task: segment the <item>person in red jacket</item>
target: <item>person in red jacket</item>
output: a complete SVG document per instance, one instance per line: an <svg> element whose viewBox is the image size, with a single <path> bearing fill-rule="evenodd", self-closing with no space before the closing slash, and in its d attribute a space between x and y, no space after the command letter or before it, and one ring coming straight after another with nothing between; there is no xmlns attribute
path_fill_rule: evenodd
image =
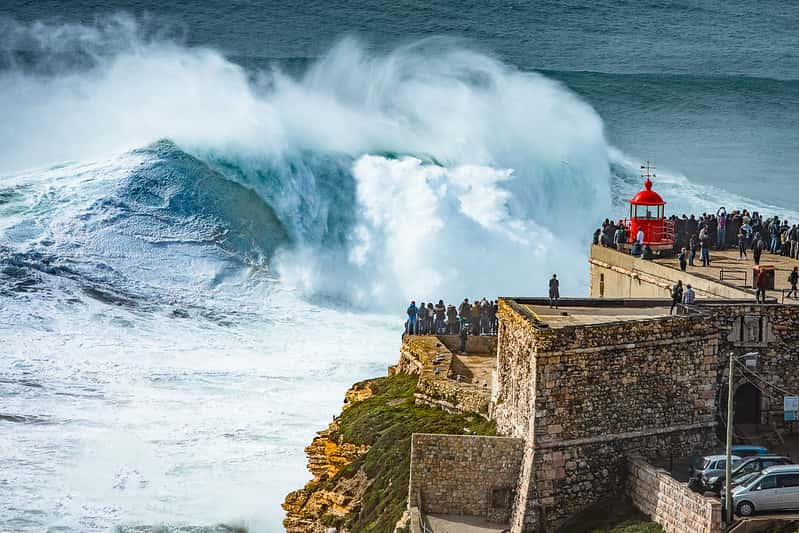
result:
<svg viewBox="0 0 799 533"><path fill-rule="evenodd" d="M768 275L762 270L760 270L757 275L755 285L757 289L756 296L756 301L759 303L765 303L766 294L766 290L768 286Z"/></svg>

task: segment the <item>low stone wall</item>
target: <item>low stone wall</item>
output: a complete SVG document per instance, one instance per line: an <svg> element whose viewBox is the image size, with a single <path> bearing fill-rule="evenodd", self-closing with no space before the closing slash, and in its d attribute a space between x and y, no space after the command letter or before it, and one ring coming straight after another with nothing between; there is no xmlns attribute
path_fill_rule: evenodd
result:
<svg viewBox="0 0 799 533"><path fill-rule="evenodd" d="M467 337L466 353L473 354L496 354L497 342L497 336L470 336ZM456 352L460 351L460 337L456 335L439 335L437 338L447 346L452 352Z"/></svg>
<svg viewBox="0 0 799 533"><path fill-rule="evenodd" d="M634 505L662 526L667 533L714 533L722 531L722 510L720 500L713 498L705 497L690 490L686 485L675 480L665 471L652 466L639 457L631 456L628 460L628 493Z"/></svg>
<svg viewBox="0 0 799 533"><path fill-rule="evenodd" d="M422 512L473 516L493 522L508 523L516 485L520 471L524 448L523 440L502 437L414 434L412 440L410 467L409 502L421 501Z"/></svg>
<svg viewBox="0 0 799 533"><path fill-rule="evenodd" d="M592 297L630 298L637 297L652 297L669 298L671 285L679 279L685 284L691 284L699 298L716 298L751 299L753 293L695 273L681 272L671 267L618 252L614 249L593 245L589 261L591 266L590 279L590 293Z"/></svg>
<svg viewBox="0 0 799 533"><path fill-rule="evenodd" d="M417 403L437 407L449 412L474 412L487 416L491 392L490 387L485 384L464 383L448 377L452 363L453 354L438 336L405 336L401 347L399 363L389 370L390 374L403 373L419 376L415 397ZM489 340L476 347L483 348L492 344ZM475 342L482 338L475 337ZM439 361L435 362L437 356Z"/></svg>

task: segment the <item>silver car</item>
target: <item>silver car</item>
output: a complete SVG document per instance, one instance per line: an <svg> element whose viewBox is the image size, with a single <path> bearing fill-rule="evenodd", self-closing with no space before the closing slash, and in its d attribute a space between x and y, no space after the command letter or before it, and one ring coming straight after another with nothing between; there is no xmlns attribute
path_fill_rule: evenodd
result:
<svg viewBox="0 0 799 533"><path fill-rule="evenodd" d="M756 512L763 511L772 511L795 510L799 509L799 465L782 465L768 468L762 471L755 479L736 487L732 491L732 497L733 507L740 516L749 516Z"/></svg>

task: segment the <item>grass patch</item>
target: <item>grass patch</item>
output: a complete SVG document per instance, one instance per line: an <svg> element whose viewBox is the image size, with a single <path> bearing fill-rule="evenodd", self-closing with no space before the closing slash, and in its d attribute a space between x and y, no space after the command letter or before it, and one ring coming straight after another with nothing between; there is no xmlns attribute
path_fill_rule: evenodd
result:
<svg viewBox="0 0 799 533"><path fill-rule="evenodd" d="M571 520L560 532L565 533L660 533L664 531L660 525L652 521L631 504L628 499L606 499L598 502L587 509Z"/></svg>
<svg viewBox="0 0 799 533"><path fill-rule="evenodd" d="M343 412L339 420L340 433L346 442L371 445L368 453L348 466L333 479L322 482L323 488L332 488L341 476L352 477L361 467L372 482L364 495L359 511L342 519L333 519L329 525L359 532L392 532L397 522L406 508L409 478L411 433L420 433L495 435L495 425L476 414L450 414L438 409L415 405L413 395L417 381L416 377L400 374L394 376L370 380L373 396L350 407Z"/></svg>

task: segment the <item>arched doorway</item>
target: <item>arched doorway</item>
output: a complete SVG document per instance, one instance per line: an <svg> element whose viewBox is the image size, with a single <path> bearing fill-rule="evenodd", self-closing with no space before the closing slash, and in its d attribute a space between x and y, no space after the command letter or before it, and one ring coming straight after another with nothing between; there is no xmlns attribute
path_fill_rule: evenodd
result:
<svg viewBox="0 0 799 533"><path fill-rule="evenodd" d="M734 424L750 424L757 425L761 423L760 411L761 401L761 392L755 386L750 383L746 383L738 387L734 395Z"/></svg>

